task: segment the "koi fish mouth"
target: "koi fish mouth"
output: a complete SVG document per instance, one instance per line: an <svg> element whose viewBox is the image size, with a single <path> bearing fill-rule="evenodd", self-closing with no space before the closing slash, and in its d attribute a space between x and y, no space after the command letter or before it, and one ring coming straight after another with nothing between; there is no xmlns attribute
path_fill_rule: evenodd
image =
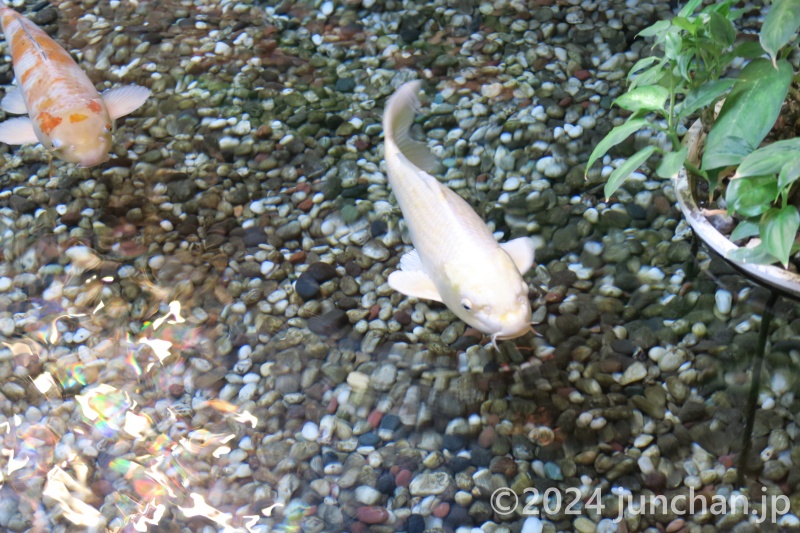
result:
<svg viewBox="0 0 800 533"><path fill-rule="evenodd" d="M540 334L536 332L531 322L526 330L522 333L511 335L503 335L499 332L491 335L491 343L495 350L500 351L497 341L500 340L504 340L516 338L532 332L538 336Z"/></svg>

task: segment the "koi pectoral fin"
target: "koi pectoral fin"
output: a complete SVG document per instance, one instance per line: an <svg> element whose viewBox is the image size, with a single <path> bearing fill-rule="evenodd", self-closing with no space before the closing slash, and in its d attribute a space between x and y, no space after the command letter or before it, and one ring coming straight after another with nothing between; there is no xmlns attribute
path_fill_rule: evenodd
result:
<svg viewBox="0 0 800 533"><path fill-rule="evenodd" d="M393 271L389 276L387 281L390 287L394 290L408 296L440 302L442 302L442 298L432 280L423 271L404 271Z"/></svg>
<svg viewBox="0 0 800 533"><path fill-rule="evenodd" d="M16 117L0 123L0 142L12 145L33 144L39 142L33 127L33 123L29 117Z"/></svg>
<svg viewBox="0 0 800 533"><path fill-rule="evenodd" d="M22 92L18 86L15 86L7 91L5 95L0 102L0 108L7 113L20 115L28 113Z"/></svg>
<svg viewBox="0 0 800 533"><path fill-rule="evenodd" d="M534 261L534 243L529 237L522 237L500 244L500 247L509 255L521 274L525 274L531 267Z"/></svg>
<svg viewBox="0 0 800 533"><path fill-rule="evenodd" d="M103 92L101 96L105 104L110 117L113 120L131 113L143 105L150 96L152 92L148 88L136 85L129 85L122 87L114 88Z"/></svg>

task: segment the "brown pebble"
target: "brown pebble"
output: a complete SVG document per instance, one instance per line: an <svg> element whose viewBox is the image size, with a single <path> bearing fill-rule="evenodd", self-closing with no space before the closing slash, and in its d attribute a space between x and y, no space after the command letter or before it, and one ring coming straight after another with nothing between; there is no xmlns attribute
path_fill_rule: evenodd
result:
<svg viewBox="0 0 800 533"><path fill-rule="evenodd" d="M587 70L585 69L576 70L573 74L574 77L581 81L585 81L591 77L591 73Z"/></svg>
<svg viewBox="0 0 800 533"><path fill-rule="evenodd" d="M573 101L572 97L568 96L561 99L558 103L558 105L563 108L568 106L572 104Z"/></svg>
<svg viewBox="0 0 800 533"><path fill-rule="evenodd" d="M516 476L518 468L516 462L510 457L504 456L493 458L490 464L490 471L495 474L501 474L508 479L512 479Z"/></svg>
<svg viewBox="0 0 800 533"><path fill-rule="evenodd" d="M433 508L432 514L436 517L442 519L446 517L449 513L450 509L450 505L446 502L441 502Z"/></svg>
<svg viewBox="0 0 800 533"><path fill-rule="evenodd" d="M656 493L661 493L665 489L667 480L665 475L661 472L657 470L652 471L644 476L642 481L644 486L649 489Z"/></svg>
<svg viewBox="0 0 800 533"><path fill-rule="evenodd" d="M406 487L409 485L412 477L412 472L406 469L404 469L399 471L395 479L396 486Z"/></svg>
<svg viewBox="0 0 800 533"><path fill-rule="evenodd" d="M610 374L620 372L622 368L622 365L620 361L616 359L604 358L606 359L601 360L599 364L600 370L605 374Z"/></svg>
<svg viewBox="0 0 800 533"><path fill-rule="evenodd" d="M380 305L378 304L374 304L370 309L370 311L367 320L371 321L377 318L380 311Z"/></svg>
<svg viewBox="0 0 800 533"><path fill-rule="evenodd" d="M375 409L368 415L367 419L368 423L374 428L377 428L383 416L383 413L376 409Z"/></svg>
<svg viewBox="0 0 800 533"><path fill-rule="evenodd" d="M366 524L383 524L389 519L389 512L384 508L376 506L362 506L357 509L356 513L357 519Z"/></svg>
<svg viewBox="0 0 800 533"><path fill-rule="evenodd" d="M685 520L681 518L678 518L673 520L667 525L665 529L666 533L676 533L682 529L685 525Z"/></svg>
<svg viewBox="0 0 800 533"><path fill-rule="evenodd" d="M106 480L99 480L91 485L92 492L98 496L103 499L114 491L114 488L110 482Z"/></svg>
<svg viewBox="0 0 800 533"><path fill-rule="evenodd" d="M411 323L411 316L406 311L400 310L394 313L393 318L400 324L405 326Z"/></svg>
<svg viewBox="0 0 800 533"><path fill-rule="evenodd" d="M547 303L559 303L563 300L564 296L562 294L554 292L551 292L546 294L544 298Z"/></svg>
<svg viewBox="0 0 800 533"><path fill-rule="evenodd" d="M662 215L666 215L672 207L672 203L664 196L655 196L653 199L653 205L657 212Z"/></svg>
<svg viewBox="0 0 800 533"><path fill-rule="evenodd" d="M478 437L478 443L480 447L486 448L490 448L494 443L497 437L496 430L492 427L485 427L482 431Z"/></svg>
<svg viewBox="0 0 800 533"><path fill-rule="evenodd" d="M288 261L292 264L299 264L304 262L306 257L306 252L304 251L298 251L290 256Z"/></svg>
<svg viewBox="0 0 800 533"><path fill-rule="evenodd" d="M306 199L297 204L298 209L303 210L301 211L308 212L313 206L313 199L311 198L306 198Z"/></svg>
<svg viewBox="0 0 800 533"><path fill-rule="evenodd" d="M179 383L174 383L169 385L168 390L170 395L176 398L181 397L184 393L184 388L183 384Z"/></svg>

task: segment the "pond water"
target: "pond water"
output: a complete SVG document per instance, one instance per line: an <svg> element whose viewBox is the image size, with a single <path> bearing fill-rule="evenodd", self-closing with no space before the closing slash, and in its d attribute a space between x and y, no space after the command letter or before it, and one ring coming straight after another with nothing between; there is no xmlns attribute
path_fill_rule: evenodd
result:
<svg viewBox="0 0 800 533"><path fill-rule="evenodd" d="M602 181L619 161L608 157L584 178L585 161L598 140L623 118L610 102L623 91L627 69L650 48L635 33L671 13L669 4L610 0L385 1L379 0L269 1L79 0L13 3L69 51L99 90L134 83L153 90L144 106L116 122L109 161L89 169L49 159L41 145L0 147L0 528L7 531L304 531L424 531L773 531L800 526L800 429L797 424L800 307L787 298L777 300L751 434L745 432L753 360L768 294L700 247L696 254L670 185L642 170L610 201L602 197ZM430 146L440 162L432 173L468 201L501 241L528 235L536 242L536 266L525 274L536 332L493 346L441 304L408 298L388 287L387 278L411 245L387 180L381 120L386 100L400 84L423 79L422 107L411 132ZM11 84L13 73L5 41L0 83ZM617 156L647 140L639 136ZM752 450L739 461L747 436Z"/></svg>

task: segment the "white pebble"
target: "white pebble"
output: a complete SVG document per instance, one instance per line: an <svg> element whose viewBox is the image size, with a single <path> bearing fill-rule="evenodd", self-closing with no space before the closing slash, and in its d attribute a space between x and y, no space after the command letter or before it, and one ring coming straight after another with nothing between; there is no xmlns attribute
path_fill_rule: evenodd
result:
<svg viewBox="0 0 800 533"><path fill-rule="evenodd" d="M616 521L609 518L604 518L599 521L596 527L595 533L615 533L621 530L620 529Z"/></svg>
<svg viewBox="0 0 800 533"><path fill-rule="evenodd" d="M90 333L87 329L83 328L79 328L73 335L73 342L77 343L81 343L88 339L90 335Z"/></svg>
<svg viewBox="0 0 800 533"><path fill-rule="evenodd" d="M148 266L153 270L159 270L164 266L165 262L165 257L162 255L155 255L148 260Z"/></svg>
<svg viewBox="0 0 800 533"><path fill-rule="evenodd" d="M526 518L521 529L521 533L542 533L544 526L543 522L539 517L531 516Z"/></svg>
<svg viewBox="0 0 800 533"><path fill-rule="evenodd" d="M247 478L252 476L252 470L248 464L244 463L239 465L236 469L234 474L236 478Z"/></svg>
<svg viewBox="0 0 800 533"><path fill-rule="evenodd" d="M252 399L257 393L257 383L246 383L239 391L238 396L239 400L244 401L248 401Z"/></svg>
<svg viewBox="0 0 800 533"><path fill-rule="evenodd" d="M733 297L731 292L723 289L718 289L715 294L716 310L723 315L727 315L731 311L732 305L732 299Z"/></svg>
<svg viewBox="0 0 800 533"><path fill-rule="evenodd" d="M627 368L621 376L618 381L622 385L626 385L644 379L647 375L647 368L640 361L636 361Z"/></svg>
<svg viewBox="0 0 800 533"><path fill-rule="evenodd" d="M222 150L231 150L239 146L240 142L238 138L226 135L221 137L218 141L219 148Z"/></svg>
<svg viewBox="0 0 800 533"><path fill-rule="evenodd" d="M583 128L579 125L564 124L564 130L569 137L573 139L579 138L583 133Z"/></svg>
<svg viewBox="0 0 800 533"><path fill-rule="evenodd" d="M272 262L267 260L262 262L260 267L260 271L263 276L267 276L272 273L275 268L275 263Z"/></svg>
<svg viewBox="0 0 800 533"><path fill-rule="evenodd" d="M642 454L639 458L637 462L641 472L644 475L651 473L655 470L651 457L646 454Z"/></svg>
<svg viewBox="0 0 800 533"><path fill-rule="evenodd" d="M662 281L665 277L663 271L656 267L647 268L645 265L640 272L640 276L647 280L657 282Z"/></svg>
<svg viewBox="0 0 800 533"><path fill-rule="evenodd" d="M598 430L603 428L607 424L607 420L603 417L598 417L594 419L593 419L589 427L594 430Z"/></svg>
<svg viewBox="0 0 800 533"><path fill-rule="evenodd" d="M679 348L672 348L674 349L667 350L660 358L658 362L659 369L663 372L673 372L679 368L686 361L687 355L685 351Z"/></svg>
<svg viewBox="0 0 800 533"><path fill-rule="evenodd" d="M329 16L333 13L334 9L334 3L331 1L326 1L324 2L323 2L320 8L323 15L327 17L328 16Z"/></svg>
<svg viewBox="0 0 800 533"><path fill-rule="evenodd" d="M598 256L602 254L603 250L603 244L599 242L595 241L587 241L584 245L584 251L590 255L594 256Z"/></svg>
<svg viewBox="0 0 800 533"><path fill-rule="evenodd" d="M66 250L65 254L75 266L82 268L96 268L101 262L101 261L90 247L82 246L73 246Z"/></svg>
<svg viewBox="0 0 800 533"><path fill-rule="evenodd" d="M248 134L251 130L251 124L249 120L240 120L236 125L231 128L232 133L241 136Z"/></svg>
<svg viewBox="0 0 800 533"><path fill-rule="evenodd" d="M363 485L356 488L354 492L355 499L365 505L375 505L380 502L381 497L381 493L377 490L369 486Z"/></svg>
<svg viewBox="0 0 800 533"><path fill-rule="evenodd" d="M521 179L516 176L511 176L506 179L503 185L503 191L513 191L518 189L521 183Z"/></svg>
<svg viewBox="0 0 800 533"><path fill-rule="evenodd" d="M311 421L307 421L304 425L301 431L301 434L304 439L308 441L314 441L318 438L320 433L318 425Z"/></svg>
<svg viewBox="0 0 800 533"><path fill-rule="evenodd" d="M0 292L4 292L10 289L12 285L12 281L11 278L7 277L0 277Z"/></svg>
<svg viewBox="0 0 800 533"><path fill-rule="evenodd" d="M220 41L215 44L214 54L218 55L225 56L231 55L232 50L231 46L226 43Z"/></svg>
<svg viewBox="0 0 800 533"><path fill-rule="evenodd" d="M784 370L778 368L772 376L771 381L771 387L773 392L778 396L782 396L791 386L791 382L795 380L790 378Z"/></svg>

